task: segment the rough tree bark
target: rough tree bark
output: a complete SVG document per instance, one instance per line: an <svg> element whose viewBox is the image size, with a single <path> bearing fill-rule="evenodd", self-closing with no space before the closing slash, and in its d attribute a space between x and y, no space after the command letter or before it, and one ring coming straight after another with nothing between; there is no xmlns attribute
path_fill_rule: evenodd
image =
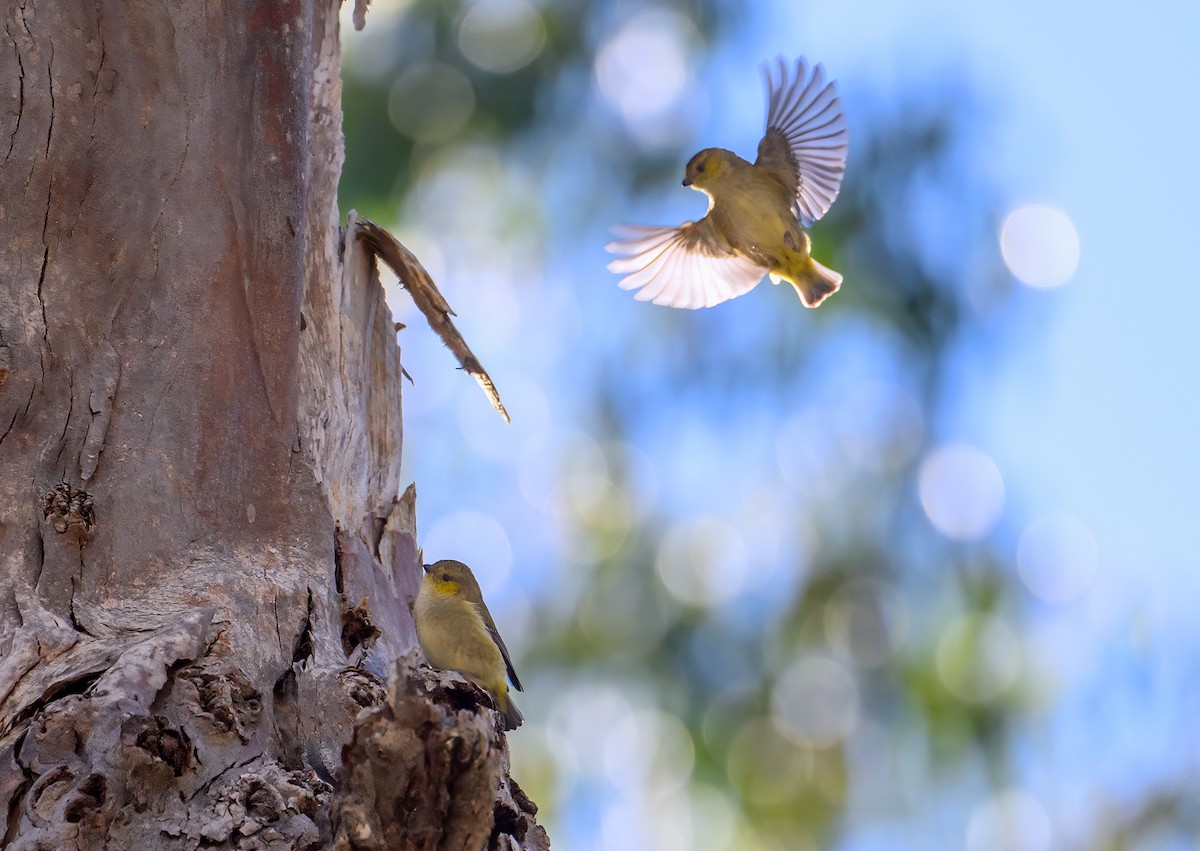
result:
<svg viewBox="0 0 1200 851"><path fill-rule="evenodd" d="M0 800L9 804L5 844L13 848L545 848L549 844L527 799L507 777L507 747L479 693L458 677L417 668L408 602L419 582L413 489L400 498L400 355L369 250L355 227L339 231L336 188L342 158L337 1L265 0L256 3L93 0L13 0L6 5L0 51L0 702Z"/></svg>

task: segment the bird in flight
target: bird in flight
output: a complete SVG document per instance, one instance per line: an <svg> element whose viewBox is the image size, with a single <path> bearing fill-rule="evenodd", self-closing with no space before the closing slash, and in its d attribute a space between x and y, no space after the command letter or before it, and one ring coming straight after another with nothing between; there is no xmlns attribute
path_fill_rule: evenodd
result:
<svg viewBox="0 0 1200 851"><path fill-rule="evenodd" d="M810 254L811 242L805 230L827 213L840 191L848 148L847 126L834 81L827 81L823 65L810 68L802 57L790 68L781 57L774 66L762 66L767 95L766 131L759 145L754 164L725 149L711 148L700 151L687 163L683 184L709 195L709 209L702 219L677 226L623 226L617 229L618 238L605 247L618 256L607 265L610 271L624 275L620 287L637 291L635 297L655 304L688 309L714 306L752 290L767 274L775 285L785 280L795 288L805 307L815 307L840 287L843 276L815 261Z"/></svg>

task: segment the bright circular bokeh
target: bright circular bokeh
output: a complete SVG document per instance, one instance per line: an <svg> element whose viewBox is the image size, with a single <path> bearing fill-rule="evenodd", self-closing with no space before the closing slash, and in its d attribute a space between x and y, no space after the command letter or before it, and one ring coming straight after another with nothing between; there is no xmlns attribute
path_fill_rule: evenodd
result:
<svg viewBox="0 0 1200 851"><path fill-rule="evenodd" d="M1000 518L1004 506L1005 494L1003 479L998 468L990 456L975 447L964 444L941 446L932 451L921 464L918 480L919 497L925 513L935 528L950 539L961 541L974 541L984 537Z"/></svg>
<svg viewBox="0 0 1200 851"><path fill-rule="evenodd" d="M632 707L624 690L606 682L567 686L552 699L549 710L542 713L543 724L561 748L554 755L562 770L574 779L607 779L605 759L607 744L607 737L594 735L596 729L606 729L620 725L636 710Z"/></svg>
<svg viewBox="0 0 1200 851"><path fill-rule="evenodd" d="M1018 547L1018 567L1022 580L1033 594L1048 603L1063 604L1078 600L1090 589L1096 577L1099 559L1096 541L1087 525L1074 516L1063 514L1049 514L1035 519L1023 530Z"/></svg>
<svg viewBox="0 0 1200 851"><path fill-rule="evenodd" d="M806 744L784 734L771 719L757 716L743 723L731 740L727 753L726 770L731 781L745 799L759 806L779 806L799 796L812 779L814 764L812 749Z"/></svg>
<svg viewBox="0 0 1200 851"><path fill-rule="evenodd" d="M741 534L726 521L712 516L705 516L692 521L677 523L669 528L659 547L656 563L658 574L665 588L682 603L698 607L714 606L728 601L740 594L744 588L749 569L746 547Z"/></svg>
<svg viewBox="0 0 1200 851"><path fill-rule="evenodd" d="M409 69L396 79L389 94L388 109L389 119L397 131L419 142L430 143L446 142L465 128L474 111L476 102L474 90L469 80L457 69L445 63L429 63Z"/></svg>
<svg viewBox="0 0 1200 851"><path fill-rule="evenodd" d="M537 9L524 0L482 0L469 6L460 19L458 31L458 44L464 56L479 68L497 74L510 73L526 66L538 56L545 42L546 34L545 26Z"/></svg>
<svg viewBox="0 0 1200 851"><path fill-rule="evenodd" d="M696 53L703 40L688 17L663 9L654 9L633 14L598 50L594 68L596 84L601 95L621 116L628 130L640 143L658 146L680 142L679 133L689 125L688 116L695 116L704 104L703 91L691 86Z"/></svg>
<svg viewBox="0 0 1200 851"><path fill-rule="evenodd" d="M844 740L857 726L860 715L860 702L857 684L853 676L844 666L829 658L813 655L800 659L782 673L772 689L771 706L774 719L782 731L811 747L825 747Z"/></svg>
<svg viewBox="0 0 1200 851"><path fill-rule="evenodd" d="M727 794L712 786L697 782L688 791L692 814L693 832L696 839L693 849L713 849L719 851L737 846L735 836L739 820L738 809Z"/></svg>
<svg viewBox="0 0 1200 851"><path fill-rule="evenodd" d="M682 788L691 777L695 762L695 751L693 741L687 728L675 715L653 709L643 709L627 714L607 732L604 758L606 771L610 781L617 788L628 788L633 780L633 786L659 792Z"/></svg>
<svg viewBox="0 0 1200 851"><path fill-rule="evenodd" d="M1065 285L1074 275L1079 263L1080 245L1074 224L1064 211L1045 205L1029 205L1014 209L1006 218L1001 228L1000 245L1004 262L1015 277L1031 287L1050 288Z"/></svg>

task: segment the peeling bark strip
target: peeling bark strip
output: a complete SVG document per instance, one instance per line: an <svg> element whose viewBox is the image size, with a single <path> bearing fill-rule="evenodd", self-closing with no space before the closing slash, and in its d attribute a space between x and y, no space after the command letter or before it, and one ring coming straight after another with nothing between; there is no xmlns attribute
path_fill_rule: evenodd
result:
<svg viewBox="0 0 1200 851"><path fill-rule="evenodd" d="M493 406L506 422L511 422L493 382L449 317L456 315L418 259L386 230L352 211L349 215L349 227L353 235L367 244L371 251L388 265L398 277L402 286L408 291L430 325L458 360L462 369L475 378Z"/></svg>
<svg viewBox="0 0 1200 851"><path fill-rule="evenodd" d="M339 234L336 192L342 157L337 0L165 2L158 0L21 0L0 10L0 560L0 810L8 816L1 845L18 850L323 849L335 841L334 817L359 799L349 784L348 745L384 731L377 710L400 705L384 679L416 642L408 602L419 586L414 487L397 499L401 486L400 350L365 238ZM442 835L478 843L449 848L544 847L521 795L507 783L504 744L463 683L449 710L436 689L405 691L400 718L436 739L424 716L464 727L443 771L413 774L403 787L418 810L387 822L398 847L428 847L418 828L437 822ZM369 757L356 750L352 771L370 773Z"/></svg>

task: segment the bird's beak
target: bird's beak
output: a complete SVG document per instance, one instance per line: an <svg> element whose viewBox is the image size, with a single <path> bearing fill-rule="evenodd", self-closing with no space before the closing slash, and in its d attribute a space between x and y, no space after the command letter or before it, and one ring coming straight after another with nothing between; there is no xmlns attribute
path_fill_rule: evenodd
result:
<svg viewBox="0 0 1200 851"><path fill-rule="evenodd" d="M425 564L422 565L424 573L428 573L431 569L431 565Z"/></svg>
<svg viewBox="0 0 1200 851"><path fill-rule="evenodd" d="M690 177L685 177L682 182L682 186L686 187L691 186L693 182Z"/></svg>

